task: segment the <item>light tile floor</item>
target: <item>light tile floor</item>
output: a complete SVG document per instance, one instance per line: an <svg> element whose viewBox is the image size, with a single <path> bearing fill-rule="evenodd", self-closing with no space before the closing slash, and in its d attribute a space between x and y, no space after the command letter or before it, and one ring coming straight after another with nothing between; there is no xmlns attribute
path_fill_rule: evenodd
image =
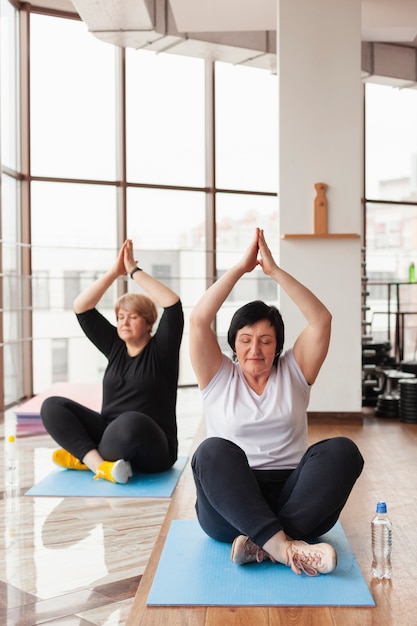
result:
<svg viewBox="0 0 417 626"><path fill-rule="evenodd" d="M48 434L17 437L18 462L17 483L11 487L0 481L0 624L6 626L33 626L46 623L50 626L119 626L125 623L139 583L169 504L169 499L25 497L25 492L53 469L51 454L56 445ZM200 392L195 388L178 389L178 407L179 456L189 455L194 436L202 418ZM0 467L5 468L6 437L16 429L14 411L8 411L0 425Z"/></svg>

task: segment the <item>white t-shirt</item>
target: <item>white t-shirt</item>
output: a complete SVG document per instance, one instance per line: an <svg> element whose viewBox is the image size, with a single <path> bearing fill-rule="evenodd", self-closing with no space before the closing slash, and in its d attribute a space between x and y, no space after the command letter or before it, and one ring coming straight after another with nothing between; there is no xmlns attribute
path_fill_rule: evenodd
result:
<svg viewBox="0 0 417 626"><path fill-rule="evenodd" d="M234 442L244 450L253 469L292 469L297 466L307 447L307 410L310 394L310 388L294 358L292 348L279 357L278 366L273 368L263 393L259 396L248 385L239 365L223 354L221 367L202 392L204 410L208 437L217 436Z"/></svg>

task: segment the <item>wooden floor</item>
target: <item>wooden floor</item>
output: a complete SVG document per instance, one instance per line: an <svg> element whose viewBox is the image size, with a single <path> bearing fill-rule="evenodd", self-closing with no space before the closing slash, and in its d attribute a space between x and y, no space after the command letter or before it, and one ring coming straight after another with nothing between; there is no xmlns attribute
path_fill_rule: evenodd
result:
<svg viewBox="0 0 417 626"><path fill-rule="evenodd" d="M366 626L370 625L417 626L416 564L417 540L417 426L368 415L363 420L326 423L315 418L309 429L311 443L326 437L342 434L354 438L366 459L364 471L353 491L342 516L343 527L377 604L377 608L205 608L147 608L146 603L152 579L171 519L194 518L194 487L189 471L185 471L172 499L26 497L24 492L53 470L51 454L56 445L48 435L18 436L19 493L13 495L0 483L0 626L129 626L152 625L261 626L268 624L279 626ZM371 553L370 524L376 501L386 499L394 525L393 576L391 581L372 581L370 574ZM201 396L197 389L179 389L178 405L180 454L189 456L198 425L202 417ZM8 413L0 423L0 467L4 465L5 436L15 425L15 415Z"/></svg>
<svg viewBox="0 0 417 626"><path fill-rule="evenodd" d="M342 514L341 521L348 539L376 603L376 607L217 607L147 607L146 602L171 520L194 518L194 488L189 468L183 475L172 500L150 559L144 573L125 626L155 625L222 626L234 625L245 626L356 626L417 626L417 497L417 426L389 419L375 418L370 410L368 415L354 423L315 419L309 429L310 444L330 436L343 435L352 438L358 445L365 459L364 470L354 489ZM380 499L386 500L393 523L393 576L391 580L380 581L372 579L370 572L371 556L370 521L374 514L375 504Z"/></svg>

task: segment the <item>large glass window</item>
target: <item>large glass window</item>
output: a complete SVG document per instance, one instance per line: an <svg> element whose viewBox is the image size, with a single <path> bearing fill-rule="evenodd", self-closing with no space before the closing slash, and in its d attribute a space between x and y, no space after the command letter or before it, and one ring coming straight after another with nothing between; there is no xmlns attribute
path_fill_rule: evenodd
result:
<svg viewBox="0 0 417 626"><path fill-rule="evenodd" d="M412 200L417 202L417 91L413 89L399 89L384 85L369 83L366 87L366 198L400 201Z"/></svg>
<svg viewBox="0 0 417 626"><path fill-rule="evenodd" d="M22 309L33 349L33 393L40 393L59 380L94 382L101 378L106 361L83 335L72 309L76 295L113 265L123 236L133 239L139 263L179 293L185 311L185 330L181 353L180 385L195 384L188 356L188 319L190 310L210 282L243 253L257 224L266 229L271 246L277 234L277 84L276 77L266 71L219 63L207 65L204 59L114 47L95 38L79 20L30 13L30 28L21 35L30 39L30 111L28 117L30 135L29 186L25 177L21 193L19 180L17 71L15 15L8 0L0 0L10 16L6 39L2 34L2 57L9 65L1 80L9 85L6 105L2 88L2 165L16 168L16 180L3 176L3 238L2 254L6 273L3 292L9 298L4 320L9 347L6 355L10 401L20 400L21 389L30 389L30 367L25 367L25 386L22 377ZM276 300L276 288L259 273L240 284L230 298L230 306L252 297ZM115 298L123 291L136 288L131 279L121 278L102 299L98 307L112 321ZM214 160L218 191L207 178L206 153ZM210 136L207 121L215 118L215 136ZM22 265L25 269L26 284L22 286ZM221 333L227 322L220 321Z"/></svg>
<svg viewBox="0 0 417 626"><path fill-rule="evenodd" d="M96 382L103 367L103 359L84 337L73 312L73 299L99 276L112 267L117 255L116 214L116 189L109 186L65 183L33 182L32 187L32 263L35 280L33 284L34 387L36 392L44 391L54 380L62 379L62 360L64 353L68 358L66 369L69 379L75 382ZM111 319L114 319L113 305L117 295L115 284L102 301L100 310ZM61 350L57 359L57 346L65 345L65 351ZM48 309L44 305L45 301L50 303ZM67 345L65 338L71 339Z"/></svg>
<svg viewBox="0 0 417 626"><path fill-rule="evenodd" d="M9 2L1 0L0 9L0 107L1 117L0 152L2 165L10 169L10 175L1 172L1 196L0 200L1 218L1 262L2 274L0 282L2 289L2 309L0 317L2 328L0 334L2 341L1 357L3 360L4 378L2 382L0 398L7 405L23 396L23 344L31 338L24 337L22 318L22 285L19 243L21 239L20 216L20 185L15 175L19 168L19 140L18 121L19 117L17 67L18 69L17 39L18 14Z"/></svg>
<svg viewBox="0 0 417 626"><path fill-rule="evenodd" d="M0 145L1 163L14 170L18 169L18 130L17 126L18 120L17 63L17 37L18 14L7 0L1 0L0 9L0 56L1 62L0 77L1 83L0 92L1 122Z"/></svg>
<svg viewBox="0 0 417 626"><path fill-rule="evenodd" d="M88 33L85 24L74 20L60 19L38 15L31 15L31 159L32 175L42 176L106 180L114 180L116 171L115 118L116 101L115 90L115 48L102 42Z"/></svg>
<svg viewBox="0 0 417 626"><path fill-rule="evenodd" d="M2 334L4 343L4 402L6 406L18 398L23 397L23 342L31 339L24 336L22 318L22 278L20 260L20 246L18 245L20 229L20 219L18 185L15 179L3 174L2 179L2 218L1 222L2 234L2 262L3 276L1 281L3 292Z"/></svg>
<svg viewBox="0 0 417 626"><path fill-rule="evenodd" d="M278 89L276 76L265 70L223 63L216 63L216 168L216 184L218 188L276 192L278 184Z"/></svg>
<svg viewBox="0 0 417 626"><path fill-rule="evenodd" d="M205 175L204 60L143 51L126 50L127 106L126 118L127 128L126 138L127 152L127 177L130 182L152 183L168 185L205 186Z"/></svg>
<svg viewBox="0 0 417 626"><path fill-rule="evenodd" d="M369 330L374 342L389 341L396 360L416 359L417 346L417 287L409 282L409 271L411 263L417 266L417 91L413 89L399 89L384 85L366 84L366 91L366 231L366 273L369 282L367 304L371 309L367 320L371 322Z"/></svg>

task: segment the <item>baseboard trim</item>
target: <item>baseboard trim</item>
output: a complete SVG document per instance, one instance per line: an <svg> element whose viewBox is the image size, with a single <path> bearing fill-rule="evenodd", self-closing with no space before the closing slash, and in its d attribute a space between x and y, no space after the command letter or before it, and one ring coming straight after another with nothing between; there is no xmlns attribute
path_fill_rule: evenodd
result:
<svg viewBox="0 0 417 626"><path fill-rule="evenodd" d="M321 412L309 411L307 414L309 423L333 423L344 424L342 423L351 424L359 424L363 423L364 416L362 412Z"/></svg>

